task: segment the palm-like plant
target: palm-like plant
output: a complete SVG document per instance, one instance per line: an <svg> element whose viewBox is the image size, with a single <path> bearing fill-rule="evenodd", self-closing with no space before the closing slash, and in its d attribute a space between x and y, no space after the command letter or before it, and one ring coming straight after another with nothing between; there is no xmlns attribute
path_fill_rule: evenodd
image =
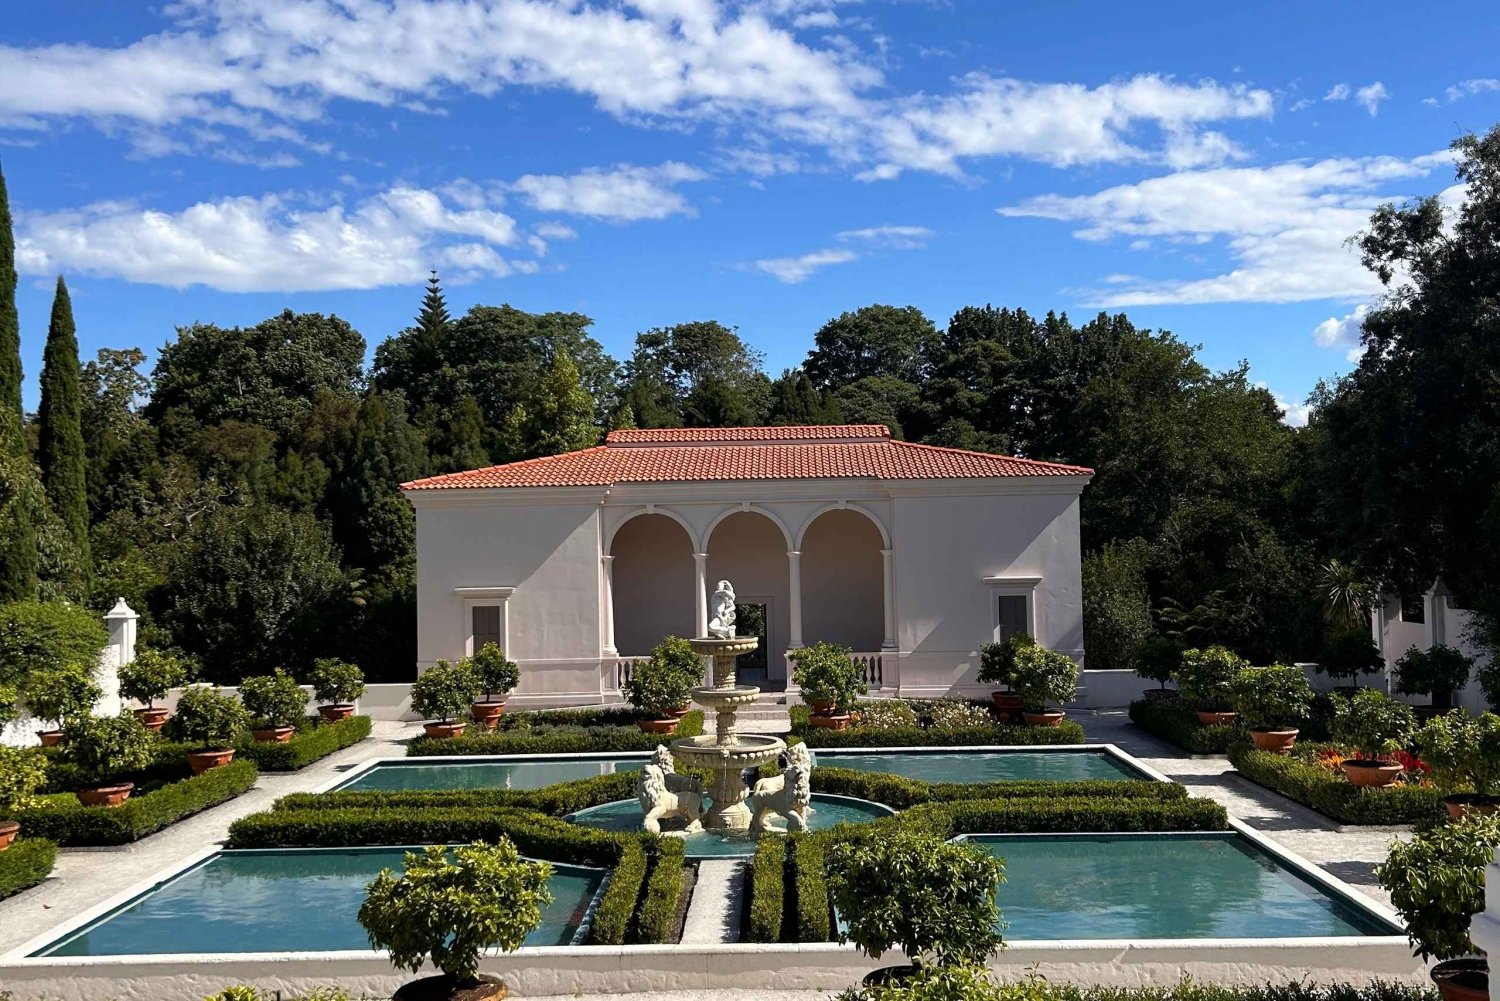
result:
<svg viewBox="0 0 1500 1001"><path fill-rule="evenodd" d="M1319 571L1315 580L1315 591L1322 608L1325 622L1338 629L1352 629L1368 624L1369 616L1377 601L1378 593L1374 584L1365 576L1357 565L1331 558Z"/></svg>

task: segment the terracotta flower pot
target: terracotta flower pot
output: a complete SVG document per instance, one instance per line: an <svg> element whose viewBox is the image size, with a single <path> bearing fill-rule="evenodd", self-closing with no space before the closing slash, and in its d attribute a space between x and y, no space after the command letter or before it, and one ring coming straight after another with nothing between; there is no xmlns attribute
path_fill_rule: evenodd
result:
<svg viewBox="0 0 1500 1001"><path fill-rule="evenodd" d="M134 787L133 783L122 783L78 790L75 794L80 803L87 807L99 807L112 808L120 806L129 798Z"/></svg>
<svg viewBox="0 0 1500 1001"><path fill-rule="evenodd" d="M191 752L186 755L188 763L194 774L200 774L208 770L226 765L232 761L235 753L233 748L223 748L195 752Z"/></svg>
<svg viewBox="0 0 1500 1001"><path fill-rule="evenodd" d="M667 711L666 715L679 720L683 718L692 710L692 703L686 703L681 706Z"/></svg>
<svg viewBox="0 0 1500 1001"><path fill-rule="evenodd" d="M171 712L164 708L151 707L132 710L143 727L154 732L160 732Z"/></svg>
<svg viewBox="0 0 1500 1001"><path fill-rule="evenodd" d="M1232 724L1238 719L1238 714L1234 712L1202 711L1196 711L1197 720L1201 726L1226 725Z"/></svg>
<svg viewBox="0 0 1500 1001"><path fill-rule="evenodd" d="M1352 784L1363 787L1383 787L1393 783L1403 770L1400 765L1369 759L1350 759L1343 762L1341 767Z"/></svg>
<svg viewBox="0 0 1500 1001"><path fill-rule="evenodd" d="M474 702L471 707L471 717L488 732L496 729L500 717L503 713L506 704L505 700L494 700Z"/></svg>
<svg viewBox="0 0 1500 1001"><path fill-rule="evenodd" d="M43 747L61 746L64 742L64 734L62 730L49 730L45 731L37 731L37 734Z"/></svg>
<svg viewBox="0 0 1500 1001"><path fill-rule="evenodd" d="M851 724L850 714L815 714L809 717L809 724L815 728L838 730L847 729Z"/></svg>
<svg viewBox="0 0 1500 1001"><path fill-rule="evenodd" d="M449 739L461 736L466 728L466 723L460 719L448 722L430 722L424 724L424 732L428 737L436 739Z"/></svg>
<svg viewBox="0 0 1500 1001"><path fill-rule="evenodd" d="M669 716L664 718L654 719L643 719L638 721L638 726L642 731L650 734L667 735L675 733L679 723L678 719Z"/></svg>
<svg viewBox="0 0 1500 1001"><path fill-rule="evenodd" d="M994 691L992 695L992 700L998 716L1002 722L1017 722L1021 719L1022 699L1017 693L1002 691Z"/></svg>
<svg viewBox="0 0 1500 1001"><path fill-rule="evenodd" d="M20 830L20 826L18 822L5 820L0 820L0 851L7 849L16 838Z"/></svg>
<svg viewBox="0 0 1500 1001"><path fill-rule="evenodd" d="M349 718L355 713L355 706L351 704L331 704L318 706L318 712L324 720L331 723L338 722Z"/></svg>
<svg viewBox="0 0 1500 1001"><path fill-rule="evenodd" d="M1295 728L1251 728L1250 733L1252 743L1256 749L1282 755L1288 755L1295 742L1300 731Z"/></svg>
<svg viewBox="0 0 1500 1001"><path fill-rule="evenodd" d="M1500 797L1471 794L1455 794L1444 797L1443 802L1451 819L1457 821L1470 814L1489 815L1500 812Z"/></svg>
<svg viewBox="0 0 1500 1001"><path fill-rule="evenodd" d="M1489 1001L1487 960L1480 958L1465 958L1439 962L1428 973L1444 1001Z"/></svg>
<svg viewBox="0 0 1500 1001"><path fill-rule="evenodd" d="M829 715L834 707L834 701L826 699L808 699L807 703L813 714L823 716Z"/></svg>
<svg viewBox="0 0 1500 1001"><path fill-rule="evenodd" d="M1022 715L1027 725L1034 727L1057 727L1065 717L1065 713L1059 710L1035 712L1025 711Z"/></svg>
<svg viewBox="0 0 1500 1001"><path fill-rule="evenodd" d="M295 728L288 725L268 728L251 730L253 738L256 742L276 743L286 743L290 741L295 732Z"/></svg>

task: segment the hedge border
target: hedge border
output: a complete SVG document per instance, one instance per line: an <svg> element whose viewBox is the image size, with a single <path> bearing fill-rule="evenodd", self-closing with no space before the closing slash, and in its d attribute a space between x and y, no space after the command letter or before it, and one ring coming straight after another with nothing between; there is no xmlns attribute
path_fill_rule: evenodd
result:
<svg viewBox="0 0 1500 1001"><path fill-rule="evenodd" d="M332 754L363 741L371 734L372 719L365 715L356 715L335 723L319 722L297 732L285 743L255 741L250 735L242 735L235 745L239 756L252 760L261 771L274 772L296 771Z"/></svg>
<svg viewBox="0 0 1500 1001"><path fill-rule="evenodd" d="M1357 788L1345 778L1316 764L1291 756L1282 756L1254 749L1249 743L1240 742L1230 748L1229 761L1246 779L1289 798L1333 820L1350 825L1392 825L1415 824L1439 819L1444 813L1441 793L1434 789L1415 786L1376 788Z"/></svg>
<svg viewBox="0 0 1500 1001"><path fill-rule="evenodd" d="M685 864L684 844L680 839L658 839L653 847L650 870L635 917L633 941L640 944L657 944L670 942L675 938L677 913L681 897Z"/></svg>
<svg viewBox="0 0 1500 1001"><path fill-rule="evenodd" d="M39 884L47 878L55 864L57 845L50 840L38 837L17 838L6 850L0 852L0 901Z"/></svg>
<svg viewBox="0 0 1500 1001"><path fill-rule="evenodd" d="M1160 701L1138 700L1130 704L1129 717L1133 723L1153 735L1189 753L1211 755L1225 754L1240 732L1236 727L1228 725L1203 726L1197 722L1195 713L1179 701Z"/></svg>
<svg viewBox="0 0 1500 1001"><path fill-rule="evenodd" d="M610 875L608 884L595 909L589 932L589 943L603 945L622 945L626 942L646 878L648 864L646 852L641 843L633 841L623 845L618 859Z"/></svg>
<svg viewBox="0 0 1500 1001"><path fill-rule="evenodd" d="M583 726L568 724L555 725L547 720L529 727L484 734L468 734L455 738L437 739L419 736L407 742L407 757L543 754L594 752L652 751L662 743L703 734L704 720L702 710L693 710L683 717L675 733L670 735L644 733L635 724ZM543 717L551 714L539 712L528 716Z"/></svg>
<svg viewBox="0 0 1500 1001"><path fill-rule="evenodd" d="M32 835L47 838L64 847L108 846L130 843L246 792L255 784L259 773L252 761L236 760L227 765L170 783L130 799L117 808L86 807L78 803L55 803L44 807L19 812L14 818Z"/></svg>
<svg viewBox="0 0 1500 1001"><path fill-rule="evenodd" d="M787 850L791 873L787 881L792 890L790 908L792 919L788 940L800 943L829 941L832 934L830 900L824 860L824 840L801 833L789 835Z"/></svg>
<svg viewBox="0 0 1500 1001"><path fill-rule="evenodd" d="M789 709L792 739L800 739L812 748L1015 745L1026 746L1074 745L1086 743L1084 728L1074 721L1065 720L1056 727L1037 727L1003 724L971 728L907 727L874 729L855 726L845 730L835 730L812 727L808 721L811 711L807 706L794 706Z"/></svg>
<svg viewBox="0 0 1500 1001"><path fill-rule="evenodd" d="M1070 798L1091 797L1165 801L1188 799L1188 790L1179 784L1146 779L1132 780L1000 780L978 783L933 783L892 774L840 768L835 765L819 765L812 772L812 787L815 792L852 796L875 801L903 810L925 803L1004 798Z"/></svg>
<svg viewBox="0 0 1500 1001"><path fill-rule="evenodd" d="M780 838L761 838L750 861L750 872L747 882L748 898L748 914L742 938L747 942L766 943L780 942L782 936L787 880L786 868L788 839Z"/></svg>

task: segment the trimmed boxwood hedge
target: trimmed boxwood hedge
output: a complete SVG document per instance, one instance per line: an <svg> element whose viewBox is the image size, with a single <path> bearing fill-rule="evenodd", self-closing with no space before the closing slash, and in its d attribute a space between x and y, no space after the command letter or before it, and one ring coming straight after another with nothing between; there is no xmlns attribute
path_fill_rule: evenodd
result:
<svg viewBox="0 0 1500 1001"><path fill-rule="evenodd" d="M650 871L636 916L633 941L643 944L667 943L675 940L678 908L680 903L685 864L684 845L680 839L656 839L653 848Z"/></svg>
<svg viewBox="0 0 1500 1001"><path fill-rule="evenodd" d="M787 856L791 871L787 882L792 892L790 911L791 927L782 929L790 942L825 942L831 939L831 912L824 859L825 840L803 834L795 834L788 837Z"/></svg>
<svg viewBox="0 0 1500 1001"><path fill-rule="evenodd" d="M1182 702L1174 700L1164 701L1137 700L1129 706L1130 720L1151 734L1193 754L1224 754L1240 732L1236 727L1228 725L1201 726L1198 721L1195 712Z"/></svg>
<svg viewBox="0 0 1500 1001"><path fill-rule="evenodd" d="M362 741L370 735L372 725L371 718L362 714L334 723L309 721L307 726L300 728L287 743L257 742L249 735L243 735L236 744L238 755L254 762L261 771L281 772L298 770L324 757Z"/></svg>
<svg viewBox="0 0 1500 1001"><path fill-rule="evenodd" d="M258 774L253 762L236 760L226 766L168 783L132 796L120 808L85 807L75 801L55 801L43 807L19 812L15 817L29 834L47 838L64 847L119 845L132 842L188 817L240 795L255 784Z"/></svg>
<svg viewBox="0 0 1500 1001"><path fill-rule="evenodd" d="M1025 745L1032 746L1081 744L1085 742L1084 728L1076 722L1065 720L1056 727L1034 727L1023 725L998 724L988 727L956 728L925 727L869 728L855 726L845 730L814 728L807 721L812 712L805 705L789 708L792 738L802 740L813 748L1007 745Z"/></svg>
<svg viewBox="0 0 1500 1001"><path fill-rule="evenodd" d="M588 807L635 797L636 772L622 772L562 783L538 789L509 790L499 789L382 791L378 790L290 794L276 800L276 810L324 810L352 808L400 809L439 808L524 808L559 817Z"/></svg>
<svg viewBox="0 0 1500 1001"><path fill-rule="evenodd" d="M1063 798L1096 797L1168 801L1187 799L1187 789L1179 784L1150 780L1077 780L1073 781L1001 780L979 783L932 783L890 774L840 768L833 764L819 764L812 772L813 791L874 800L899 809L906 809L923 803L998 798Z"/></svg>
<svg viewBox="0 0 1500 1001"><path fill-rule="evenodd" d="M641 841L628 841L623 844L604 892L594 912L588 938L590 944L611 945L624 944L627 940L646 878L648 863L646 851Z"/></svg>
<svg viewBox="0 0 1500 1001"><path fill-rule="evenodd" d="M494 733L467 733L457 738L435 739L420 735L407 743L407 756L472 755L503 755L596 752L651 751L661 744L703 733L704 720L702 710L691 711L680 721L676 733L669 735L644 733L635 723L642 715L632 710L609 709L515 714L527 718L526 725L511 725ZM567 722L573 719L600 719L598 723Z"/></svg>
<svg viewBox="0 0 1500 1001"><path fill-rule="evenodd" d="M974 997L994 1001L1003 998L1007 1001L1439 1001L1439 993L1429 984L1420 985L1381 981L1359 986L1348 984L1317 984L1305 981L1247 986L1222 986L1197 982L1187 977L1170 987L1079 986L1031 976L1023 980L1004 984ZM905 998L936 998L940 994L930 991L919 994L909 990L887 988L878 990L878 996L885 1001L898 1001ZM830 1001L869 1001L875 989L850 988ZM957 995L941 994L944 998Z"/></svg>
<svg viewBox="0 0 1500 1001"><path fill-rule="evenodd" d="M1436 789L1408 785L1379 788L1356 787L1342 774L1295 756L1283 756L1256 750L1247 741L1231 745L1228 759L1245 778L1281 794L1341 823L1355 825L1394 825L1425 822L1439 818L1444 812L1440 794Z"/></svg>
<svg viewBox="0 0 1500 1001"><path fill-rule="evenodd" d="M57 846L52 841L38 837L25 837L16 839L6 850L0 852L0 899L6 898L40 883L51 873L55 862Z"/></svg>
<svg viewBox="0 0 1500 1001"><path fill-rule="evenodd" d="M786 890L788 882L786 871L788 839L777 837L760 838L750 864L750 870L746 888L748 900L748 917L744 926L745 941L764 943L779 942L782 936Z"/></svg>

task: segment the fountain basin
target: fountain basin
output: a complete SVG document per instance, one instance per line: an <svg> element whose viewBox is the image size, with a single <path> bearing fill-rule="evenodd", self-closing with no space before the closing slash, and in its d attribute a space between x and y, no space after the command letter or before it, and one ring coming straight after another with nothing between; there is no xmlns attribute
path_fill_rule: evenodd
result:
<svg viewBox="0 0 1500 1001"><path fill-rule="evenodd" d="M716 736L711 733L675 741L671 745L672 756L685 767L708 769L715 772L724 771L733 772L737 779L739 771L771 762L786 750L786 743L778 737L759 734L737 734L734 744L718 744Z"/></svg>

